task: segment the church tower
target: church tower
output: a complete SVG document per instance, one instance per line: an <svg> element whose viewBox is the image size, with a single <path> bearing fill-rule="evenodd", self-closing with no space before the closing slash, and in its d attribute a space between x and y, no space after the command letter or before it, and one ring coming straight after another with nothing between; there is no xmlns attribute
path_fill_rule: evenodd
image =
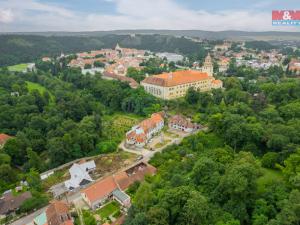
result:
<svg viewBox="0 0 300 225"><path fill-rule="evenodd" d="M202 68L202 72L206 72L209 76L213 76L213 65L211 57L209 53L208 53L207 57L206 57Z"/></svg>

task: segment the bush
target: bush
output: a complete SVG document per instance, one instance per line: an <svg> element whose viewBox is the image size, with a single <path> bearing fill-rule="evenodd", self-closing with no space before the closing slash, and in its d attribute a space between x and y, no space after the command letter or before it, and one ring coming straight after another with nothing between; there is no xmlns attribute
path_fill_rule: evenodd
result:
<svg viewBox="0 0 300 225"><path fill-rule="evenodd" d="M102 141L104 142L100 142L97 146L98 151L101 153L110 153L116 151L116 150L118 146L116 142L110 141Z"/></svg>
<svg viewBox="0 0 300 225"><path fill-rule="evenodd" d="M83 211L83 220L85 225L95 225L97 224L96 220L91 213L87 211Z"/></svg>
<svg viewBox="0 0 300 225"><path fill-rule="evenodd" d="M85 64L84 69L91 69L92 67L92 65L90 64Z"/></svg>
<svg viewBox="0 0 300 225"><path fill-rule="evenodd" d="M32 211L32 210L40 208L48 204L48 198L44 196L40 195L38 195L24 201L19 210L20 213L24 213Z"/></svg>
<svg viewBox="0 0 300 225"><path fill-rule="evenodd" d="M278 163L278 153L273 152L269 152L265 154L262 158L261 163L263 167L267 168L271 168L271 169L275 168L276 163Z"/></svg>

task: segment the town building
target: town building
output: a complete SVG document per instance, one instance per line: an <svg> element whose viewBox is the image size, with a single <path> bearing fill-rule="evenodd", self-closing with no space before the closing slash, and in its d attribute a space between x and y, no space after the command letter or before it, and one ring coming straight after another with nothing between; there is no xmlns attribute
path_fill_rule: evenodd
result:
<svg viewBox="0 0 300 225"><path fill-rule="evenodd" d="M6 134L2 133L1 135L0 133L0 149L4 147L5 143L10 139L12 138L12 137Z"/></svg>
<svg viewBox="0 0 300 225"><path fill-rule="evenodd" d="M49 57L43 57L42 60L44 62L51 62L51 58Z"/></svg>
<svg viewBox="0 0 300 225"><path fill-rule="evenodd" d="M213 75L213 66L212 59L209 53L207 56L208 57L206 57L202 67L201 67L200 71L204 73L207 73L211 78Z"/></svg>
<svg viewBox="0 0 300 225"><path fill-rule="evenodd" d="M69 206L65 203L61 201L53 200L55 201L51 201L47 208L41 213L34 218L31 222L26 224L27 225L73 225L73 219L69 211Z"/></svg>
<svg viewBox="0 0 300 225"><path fill-rule="evenodd" d="M226 72L228 70L230 62L230 58L226 57L221 57L218 62L219 70L219 72Z"/></svg>
<svg viewBox="0 0 300 225"><path fill-rule="evenodd" d="M17 211L24 201L31 198L32 196L30 192L29 191L25 192L22 193L15 196L13 194L11 190L9 190L4 193L0 199L0 218L6 217L7 215L15 213L15 211Z"/></svg>
<svg viewBox="0 0 300 225"><path fill-rule="evenodd" d="M164 127L164 121L163 116L159 113L155 113L151 115L151 117L143 121L137 125L133 127L132 128L131 130L126 133L126 144L131 145L133 145L137 147L142 147L146 145L150 139Z"/></svg>
<svg viewBox="0 0 300 225"><path fill-rule="evenodd" d="M104 79L111 80L118 80L122 82L127 82L131 88L135 89L139 87L139 85L133 78L125 76L121 76L114 73L106 72L105 71L102 75L103 80Z"/></svg>
<svg viewBox="0 0 300 225"><path fill-rule="evenodd" d="M217 51L228 51L229 49L230 47L231 49L231 43L227 42L222 43L224 44L219 44L214 46L214 50Z"/></svg>
<svg viewBox="0 0 300 225"><path fill-rule="evenodd" d="M289 64L288 67L288 71L296 75L300 75L300 60L294 59L292 59Z"/></svg>
<svg viewBox="0 0 300 225"><path fill-rule="evenodd" d="M73 225L73 221L71 216L69 212L69 208L68 205L61 201L52 201L51 203L46 210L47 225Z"/></svg>
<svg viewBox="0 0 300 225"><path fill-rule="evenodd" d="M168 62L175 62L175 63L179 61L181 61L185 58L183 56L175 53L163 52L164 53L159 53L155 54L160 58L162 59L166 58Z"/></svg>
<svg viewBox="0 0 300 225"><path fill-rule="evenodd" d="M165 99L167 100L174 99L185 96L189 88L194 88L194 89L202 92L217 88L222 88L222 81L215 79L212 74L212 68L207 68L205 65L203 68L203 72L195 70L186 70L167 73L160 74L158 75L150 76L144 79L141 83L145 90L147 92L159 98Z"/></svg>
<svg viewBox="0 0 300 225"><path fill-rule="evenodd" d="M96 166L94 161L92 160L93 161L78 163L74 163L70 169L69 170L71 177L69 180L65 181L65 186L70 190L72 190L80 188L84 186L93 181L89 174L92 171L96 169Z"/></svg>
<svg viewBox="0 0 300 225"><path fill-rule="evenodd" d="M120 57L140 57L144 56L146 52L145 50L141 50L128 48L121 48L119 44L117 44L115 48L115 50L119 52Z"/></svg>
<svg viewBox="0 0 300 225"><path fill-rule="evenodd" d="M173 116L169 119L168 124L169 128L178 130L183 131L189 133L193 132L202 128L203 128L203 126L199 124L195 123L192 123L191 120L181 115L176 115L174 116Z"/></svg>
<svg viewBox="0 0 300 225"><path fill-rule="evenodd" d="M156 172L156 168L148 164L142 162L130 168L115 175L107 177L101 180L81 191L82 199L88 204L91 209L95 209L99 207L108 200L115 200L125 207L129 207L131 205L131 201L130 197L124 191L132 184L137 181L142 181L145 175L154 175Z"/></svg>

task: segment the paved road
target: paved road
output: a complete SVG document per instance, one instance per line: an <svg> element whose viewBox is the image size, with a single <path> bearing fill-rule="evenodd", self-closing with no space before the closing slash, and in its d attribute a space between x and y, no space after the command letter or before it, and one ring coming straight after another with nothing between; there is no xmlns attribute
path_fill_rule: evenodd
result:
<svg viewBox="0 0 300 225"><path fill-rule="evenodd" d="M125 140L120 143L119 148L123 149L125 151L139 155L143 155L143 161L147 162L153 157L155 153L163 151L165 148L173 144L180 144L183 139L184 138L192 134L189 133L181 133L181 135L177 138L167 138L171 141L165 145L159 148L157 148L152 151L148 150L144 148L138 149L130 149L125 146Z"/></svg>
<svg viewBox="0 0 300 225"><path fill-rule="evenodd" d="M41 214L41 213L45 211L48 206L46 206L36 211L35 212L28 215L24 217L23 217L16 221L11 224L12 225L24 225L32 222L34 218Z"/></svg>

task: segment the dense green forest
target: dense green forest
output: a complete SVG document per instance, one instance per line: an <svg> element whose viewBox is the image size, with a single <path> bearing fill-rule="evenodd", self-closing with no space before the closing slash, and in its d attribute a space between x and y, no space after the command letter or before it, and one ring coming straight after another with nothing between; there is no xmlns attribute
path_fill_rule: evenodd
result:
<svg viewBox="0 0 300 225"><path fill-rule="evenodd" d="M127 35L109 35L98 37L62 36L52 36L48 37L44 36L24 35L0 35L0 66L5 66L31 62L45 56L51 56L49 57L59 56L62 52L67 54L104 48L114 48L118 42L123 47L125 47L149 50L155 52L161 52L165 51L170 52L174 52L184 54L196 54L201 48L201 44L192 41L182 37L178 37L159 35L137 35L133 36Z"/></svg>
<svg viewBox="0 0 300 225"><path fill-rule="evenodd" d="M158 167L159 172L155 177L146 179L146 182L136 186L138 188L135 194L133 205L129 211L125 225L166 225L170 224L195 225L237 225L242 224L265 225L296 225L300 223L299 206L300 199L299 184L299 174L295 171L299 171L300 157L300 151L293 153L284 161L282 171L274 171L261 166L269 167L269 164L265 164L250 152L236 151L228 145L224 145L224 140L213 133L200 133L185 139L179 146L171 146L162 153L157 153L150 163ZM268 162L273 161L268 158ZM298 180L296 185L295 180Z"/></svg>
<svg viewBox="0 0 300 225"><path fill-rule="evenodd" d="M254 49L257 50L265 50L267 51L272 49L276 49L277 47L273 45L268 42L264 41L247 41L249 42L245 42L245 47L248 48Z"/></svg>

